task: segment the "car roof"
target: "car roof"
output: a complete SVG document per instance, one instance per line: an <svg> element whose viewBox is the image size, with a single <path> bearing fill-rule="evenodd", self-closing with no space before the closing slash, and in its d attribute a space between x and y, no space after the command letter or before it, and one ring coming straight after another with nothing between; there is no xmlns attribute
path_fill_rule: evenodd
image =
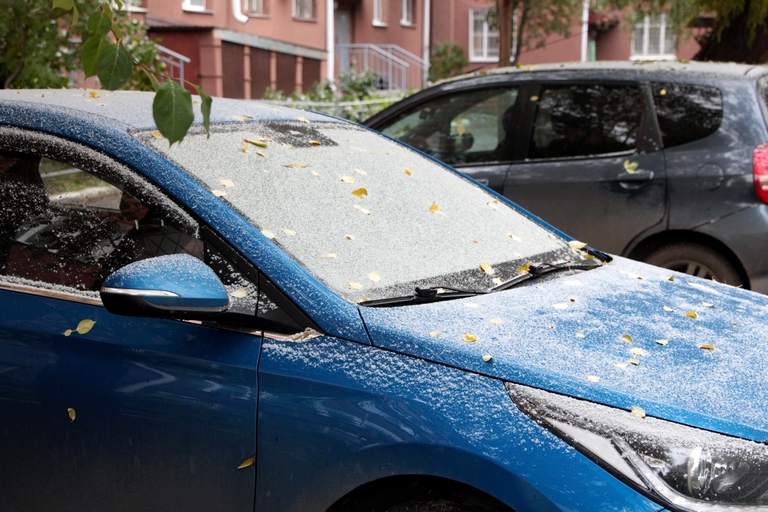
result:
<svg viewBox="0 0 768 512"><path fill-rule="evenodd" d="M14 90L0 90L0 108L4 106L26 106L24 110L36 116L63 109L76 111L84 117L97 122L97 119L120 123L128 129L142 130L155 128L152 111L152 103L155 96L153 92L95 90L91 89L48 89ZM302 116L311 121L335 121L336 119L320 114L284 107L279 107L261 102L213 98L210 123L232 123L248 121L267 122L295 122ZM199 106L199 97L193 95L195 116L194 124L202 124L202 117Z"/></svg>
<svg viewBox="0 0 768 512"><path fill-rule="evenodd" d="M747 77L759 76L768 73L768 66L760 66L730 63L722 63L687 61L596 61L588 62L551 63L538 65L505 67L471 73L440 81L434 85L440 85L448 83L453 83L485 76L508 75L555 74L566 73L570 75L581 75L617 79L624 78L628 79L643 75L649 78L655 75L667 77L677 74L696 75L737 79Z"/></svg>

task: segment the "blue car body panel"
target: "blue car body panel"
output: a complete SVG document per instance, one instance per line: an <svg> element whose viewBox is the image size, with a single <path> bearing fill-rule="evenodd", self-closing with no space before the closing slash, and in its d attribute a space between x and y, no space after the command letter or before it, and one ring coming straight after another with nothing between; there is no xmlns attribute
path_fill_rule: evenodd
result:
<svg viewBox="0 0 768 512"><path fill-rule="evenodd" d="M324 510L339 497L370 480L403 474L429 474L465 482L501 500L517 510L620 510L657 511L660 506L640 496L529 419L514 406L501 381L326 336L301 343L288 343L265 339L260 366L260 391L258 456L257 509L261 511L307 512ZM533 458L519 457L525 451L537 452Z"/></svg>
<svg viewBox="0 0 768 512"><path fill-rule="evenodd" d="M0 397L0 410L4 419L0 431L0 460L2 464L0 510L210 510L253 511L254 467L238 470L239 464L255 455L257 378L260 338L174 321L113 316L101 307L0 290ZM94 320L91 330L81 334L75 331L82 320Z"/></svg>
<svg viewBox="0 0 768 512"><path fill-rule="evenodd" d="M763 373L768 360L763 341L768 311L768 299L743 290L704 281L618 257L613 263L577 276L566 276L534 286L448 302L397 308L361 308L374 345L456 367L629 410L633 406L641 406L649 415L762 442L768 440L768 415L763 404L768 388ZM463 338L466 333L477 337L477 341L467 343ZM601 378L600 382L588 382L587 375ZM645 355L634 355L631 349L641 349ZM483 360L482 355L492 355L491 363ZM655 340L669 340L665 346ZM714 350L699 348L711 344ZM628 334L632 342L621 339ZM697 318L686 316L690 310ZM627 363L632 357L638 364Z"/></svg>

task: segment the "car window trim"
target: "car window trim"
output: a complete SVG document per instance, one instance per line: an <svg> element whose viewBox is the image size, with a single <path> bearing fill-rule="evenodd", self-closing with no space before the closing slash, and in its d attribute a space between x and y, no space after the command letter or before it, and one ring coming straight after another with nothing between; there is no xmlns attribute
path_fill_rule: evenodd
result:
<svg viewBox="0 0 768 512"><path fill-rule="evenodd" d="M101 299L97 297L90 297L79 294L75 292L68 292L61 290L52 290L30 284L25 284L9 282L0 280L0 290L8 291L43 297L75 302L93 306L104 307Z"/></svg>

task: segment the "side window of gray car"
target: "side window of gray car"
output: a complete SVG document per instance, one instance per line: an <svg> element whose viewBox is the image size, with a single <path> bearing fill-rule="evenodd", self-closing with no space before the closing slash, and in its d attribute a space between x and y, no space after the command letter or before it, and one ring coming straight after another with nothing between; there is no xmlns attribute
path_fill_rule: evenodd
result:
<svg viewBox="0 0 768 512"><path fill-rule="evenodd" d="M653 83L652 88L655 108L664 148L677 146L698 140L708 136L717 131L722 120L722 93L718 88L691 84Z"/></svg>
<svg viewBox="0 0 768 512"><path fill-rule="evenodd" d="M609 86L594 84L571 84L567 85L543 85L539 95L529 99L537 103L528 151L528 159L548 159L582 157L632 151L636 148L642 116L642 102L640 90L635 86Z"/></svg>
<svg viewBox="0 0 768 512"><path fill-rule="evenodd" d="M518 88L488 88L445 95L428 101L396 119L381 130L385 134L402 141L451 165L510 161L513 154L513 133L518 121L515 117L515 106L518 95Z"/></svg>

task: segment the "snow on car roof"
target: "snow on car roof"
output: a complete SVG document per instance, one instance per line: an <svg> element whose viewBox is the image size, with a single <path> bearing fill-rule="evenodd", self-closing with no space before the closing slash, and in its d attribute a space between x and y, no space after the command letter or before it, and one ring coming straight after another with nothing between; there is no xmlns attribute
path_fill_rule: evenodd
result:
<svg viewBox="0 0 768 512"><path fill-rule="evenodd" d="M132 91L111 91L91 89L63 89L9 90L0 90L0 106L7 102L23 102L28 104L39 105L41 109L61 107L99 116L124 124L127 128L142 129L151 129L155 127L152 115L152 103L155 93ZM241 122L247 121L298 121L303 115L308 121L319 122L332 120L323 115L296 109L275 106L255 101L248 101L214 98L211 113L211 123ZM193 96L196 125L202 123L202 117L199 106L200 101L198 96Z"/></svg>

